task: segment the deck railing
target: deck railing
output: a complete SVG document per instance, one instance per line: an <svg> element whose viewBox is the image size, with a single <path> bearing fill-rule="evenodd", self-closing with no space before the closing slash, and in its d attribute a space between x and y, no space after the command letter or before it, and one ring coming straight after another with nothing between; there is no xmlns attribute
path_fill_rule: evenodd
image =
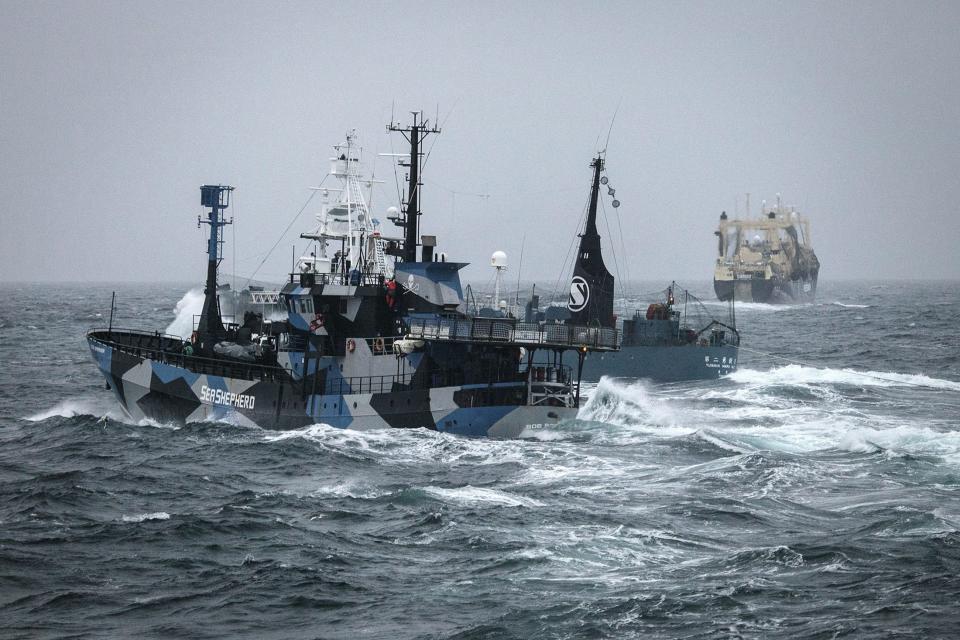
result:
<svg viewBox="0 0 960 640"><path fill-rule="evenodd" d="M612 328L555 324L519 323L512 319L502 318L483 318L461 319L444 318L426 319L408 319L408 337L421 339L505 343L514 343L520 346L542 346L585 347L595 350L616 350L619 346L619 332Z"/></svg>
<svg viewBox="0 0 960 640"><path fill-rule="evenodd" d="M127 354L137 358L144 358L187 369L195 373L221 376L249 380L278 381L289 379L289 372L280 367L193 355L186 355L182 351L185 342L182 338L156 332L114 328L110 330L95 330L88 333L88 338L110 347L115 351Z"/></svg>

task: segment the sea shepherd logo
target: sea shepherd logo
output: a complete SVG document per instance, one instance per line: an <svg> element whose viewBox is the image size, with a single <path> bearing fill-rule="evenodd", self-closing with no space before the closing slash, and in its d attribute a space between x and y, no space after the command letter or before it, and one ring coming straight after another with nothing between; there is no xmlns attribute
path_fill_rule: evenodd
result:
<svg viewBox="0 0 960 640"><path fill-rule="evenodd" d="M583 277L579 276L575 276L571 282L569 299L568 304L568 309L574 313L582 311L586 307L589 300L589 286Z"/></svg>
<svg viewBox="0 0 960 640"><path fill-rule="evenodd" d="M253 409L255 402L255 396L244 394L238 394L225 391L221 389L212 389L204 385L201 389L200 396L201 402L244 409Z"/></svg>

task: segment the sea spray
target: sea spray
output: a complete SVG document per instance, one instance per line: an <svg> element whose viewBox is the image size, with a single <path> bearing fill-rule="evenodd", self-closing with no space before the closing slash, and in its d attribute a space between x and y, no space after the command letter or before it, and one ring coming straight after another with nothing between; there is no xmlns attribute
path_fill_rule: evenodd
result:
<svg viewBox="0 0 960 640"><path fill-rule="evenodd" d="M177 303L174 309L175 319L169 324L165 330L167 334L178 336L184 339L189 339L194 329L194 318L199 316L202 312L205 296L202 290L198 288L188 290Z"/></svg>

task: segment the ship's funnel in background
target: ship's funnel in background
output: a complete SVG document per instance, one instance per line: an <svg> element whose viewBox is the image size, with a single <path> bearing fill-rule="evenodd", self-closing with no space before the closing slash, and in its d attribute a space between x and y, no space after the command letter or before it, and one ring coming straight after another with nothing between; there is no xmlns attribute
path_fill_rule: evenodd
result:
<svg viewBox="0 0 960 640"><path fill-rule="evenodd" d="M580 243L570 288L568 307L571 313L570 324L615 327L615 322L613 310L614 290L614 278L606 268L602 257L600 236L597 230L596 221L600 176L604 163L599 155L591 163L594 173L587 219Z"/></svg>

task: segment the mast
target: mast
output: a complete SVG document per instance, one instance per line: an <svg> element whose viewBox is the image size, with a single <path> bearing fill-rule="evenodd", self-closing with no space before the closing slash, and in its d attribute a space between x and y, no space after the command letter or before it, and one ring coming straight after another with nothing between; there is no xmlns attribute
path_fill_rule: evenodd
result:
<svg viewBox="0 0 960 640"><path fill-rule="evenodd" d="M202 340L208 336L217 341L227 335L221 317L217 293L217 269L222 258L221 253L223 242L221 227L233 223L224 219L223 212L229 205L230 194L235 187L222 185L202 185L201 190L201 205L210 208L205 221L198 216L198 224L210 224L210 233L208 243L208 262L204 304L197 327L197 331Z"/></svg>
<svg viewBox="0 0 960 640"><path fill-rule="evenodd" d="M601 250L601 242L596 223L600 177L605 163L599 154L590 164L594 170L588 214L584 230L581 238L571 286L568 307L571 312L571 323L579 325L598 325L606 327L614 327L615 323L613 311L614 278L605 267Z"/></svg>
<svg viewBox="0 0 960 640"><path fill-rule="evenodd" d="M419 206L420 171L421 147L423 140L430 134L440 133L440 129L436 127L431 127L427 121L423 119L422 112L411 112L413 116L413 123L410 127L402 128L396 123L388 124L387 131L401 132L410 144L409 171L409 188L404 219L399 225L404 227L405 231L404 247L402 257L404 262L417 262L416 249L419 243L418 228L418 220L421 213Z"/></svg>

